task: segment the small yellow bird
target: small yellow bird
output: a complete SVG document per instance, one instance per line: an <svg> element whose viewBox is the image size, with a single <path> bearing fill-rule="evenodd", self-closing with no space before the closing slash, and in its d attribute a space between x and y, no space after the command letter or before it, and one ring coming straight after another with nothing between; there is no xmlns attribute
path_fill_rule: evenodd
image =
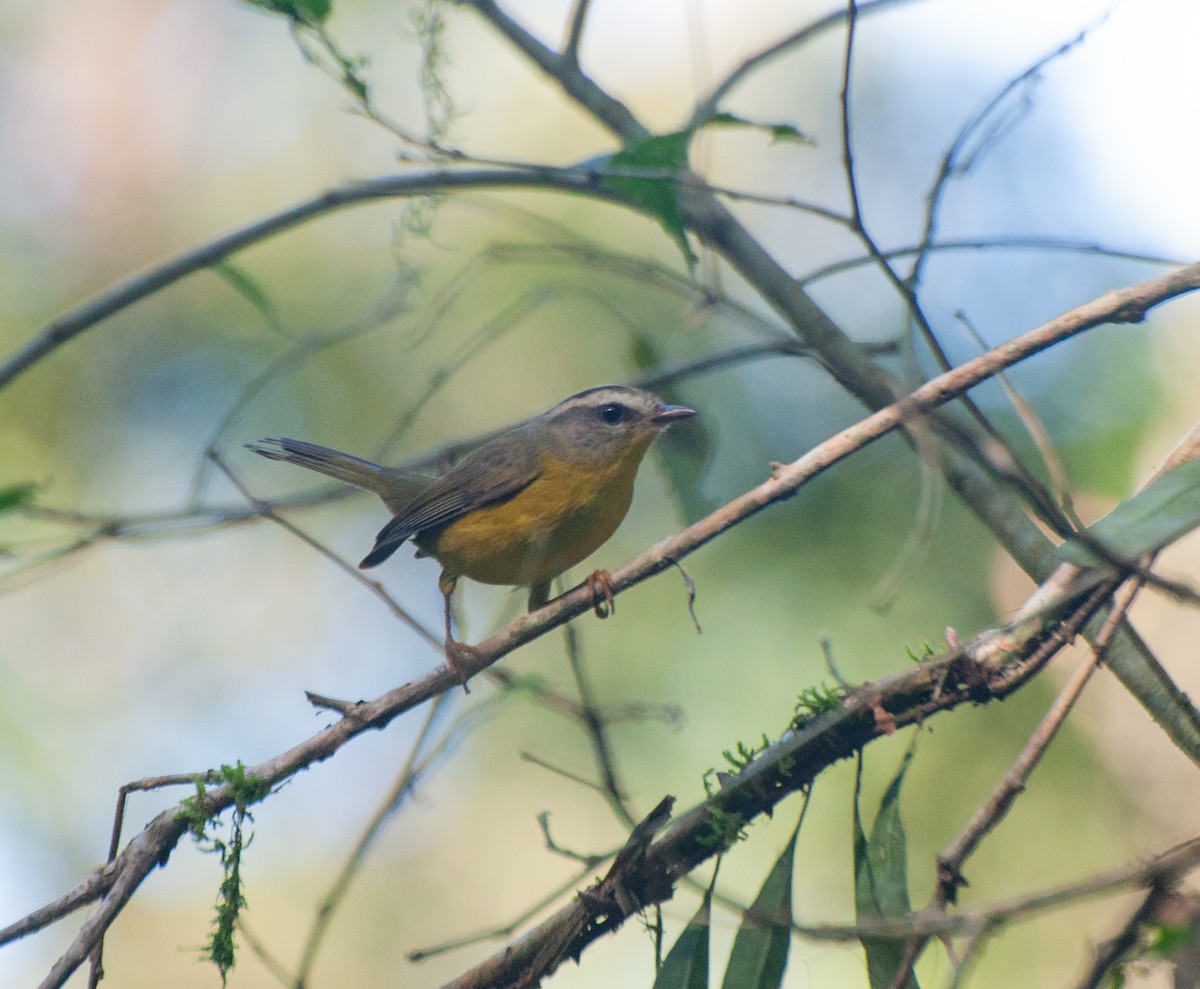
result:
<svg viewBox="0 0 1200 989"><path fill-rule="evenodd" d="M638 468L652 440L673 422L695 415L691 408L667 404L648 392L625 386L607 385L586 390L483 444L438 479L402 468L389 468L321 446L289 439L266 439L246 447L265 457L292 463L376 493L395 516L378 534L373 550L359 564L364 569L380 564L411 538L421 556L434 557L443 567L438 586L444 596L447 658L452 670L464 682L469 671L462 665L472 651L451 635L451 595L460 576L484 583L530 587L529 610L547 603L550 581L591 554L612 535L628 511ZM612 603L612 591L607 572L597 571L587 580L595 596L601 593Z"/></svg>

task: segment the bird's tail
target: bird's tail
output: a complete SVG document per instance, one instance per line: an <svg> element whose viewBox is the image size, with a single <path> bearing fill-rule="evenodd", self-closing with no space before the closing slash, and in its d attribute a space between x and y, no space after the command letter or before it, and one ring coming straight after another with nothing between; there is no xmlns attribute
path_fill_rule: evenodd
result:
<svg viewBox="0 0 1200 989"><path fill-rule="evenodd" d="M393 512L398 512L431 483L431 479L415 472L386 468L367 460L312 443L285 438L267 438L251 444L246 444L247 448L264 457L297 465L377 494Z"/></svg>

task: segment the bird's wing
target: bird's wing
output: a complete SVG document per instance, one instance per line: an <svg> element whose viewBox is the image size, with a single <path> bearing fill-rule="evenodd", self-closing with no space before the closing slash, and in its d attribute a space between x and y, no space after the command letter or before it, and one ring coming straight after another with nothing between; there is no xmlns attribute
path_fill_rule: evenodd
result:
<svg viewBox="0 0 1200 989"><path fill-rule="evenodd" d="M372 551L359 563L362 568L374 567L393 553L409 538L425 530L447 525L479 507L510 498L533 482L539 474L536 445L523 426L498 437L472 453L405 506L379 533Z"/></svg>

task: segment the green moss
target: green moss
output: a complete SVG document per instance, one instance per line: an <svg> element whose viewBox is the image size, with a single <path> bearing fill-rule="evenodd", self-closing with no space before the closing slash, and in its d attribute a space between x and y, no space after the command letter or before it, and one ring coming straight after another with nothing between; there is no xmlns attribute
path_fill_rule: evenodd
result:
<svg viewBox="0 0 1200 989"><path fill-rule="evenodd" d="M247 772L245 765L240 760L234 765L223 764L220 768L194 777L196 794L184 799L176 818L185 822L200 851L218 856L223 873L216 900L216 911L209 937L200 950L204 959L217 966L224 984L235 963L236 947L235 931L240 915L246 904L241 874L242 854L253 836L247 836L246 825L253 820L247 808L266 797L271 791L270 781ZM208 788L215 785L227 786L233 805L228 837L217 836L210 827L220 815L212 815L207 809Z"/></svg>

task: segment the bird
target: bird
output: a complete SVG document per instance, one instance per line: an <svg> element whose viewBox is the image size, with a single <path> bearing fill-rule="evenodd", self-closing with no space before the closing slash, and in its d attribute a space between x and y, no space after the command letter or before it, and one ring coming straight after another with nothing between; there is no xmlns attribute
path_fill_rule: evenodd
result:
<svg viewBox="0 0 1200 989"><path fill-rule="evenodd" d="M452 638L451 598L460 577L486 584L528 587L530 612L547 603L552 580L590 555L613 535L630 508L636 473L651 442L671 424L696 415L690 407L669 404L647 391L623 385L602 385L576 393L546 411L488 440L438 478L404 468L390 468L323 446L287 438L267 438L245 446L263 457L297 465L377 494L394 517L378 532L374 545L358 566L365 569L379 565L410 539L420 557L432 557L442 565L439 586L444 602L446 659L453 675L465 686L474 649ZM613 605L611 578L599 569L588 578L598 616L604 617ZM609 609L601 608L601 594Z"/></svg>

